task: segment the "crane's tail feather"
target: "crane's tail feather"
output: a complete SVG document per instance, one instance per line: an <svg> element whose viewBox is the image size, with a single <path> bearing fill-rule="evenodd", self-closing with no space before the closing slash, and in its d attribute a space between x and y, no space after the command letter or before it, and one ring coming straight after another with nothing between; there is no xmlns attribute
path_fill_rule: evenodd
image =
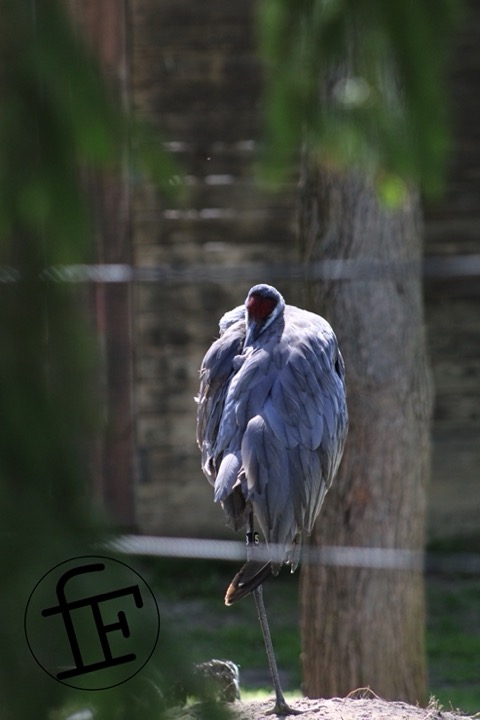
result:
<svg viewBox="0 0 480 720"><path fill-rule="evenodd" d="M227 589L225 597L225 604L228 606L238 601L258 587L274 571L271 562L248 560L235 576Z"/></svg>

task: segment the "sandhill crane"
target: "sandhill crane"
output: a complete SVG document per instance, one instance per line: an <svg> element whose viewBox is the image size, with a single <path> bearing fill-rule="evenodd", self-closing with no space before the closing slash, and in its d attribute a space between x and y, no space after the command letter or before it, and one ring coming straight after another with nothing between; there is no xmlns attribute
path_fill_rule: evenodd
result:
<svg viewBox="0 0 480 720"><path fill-rule="evenodd" d="M314 313L286 304L281 294L272 286L260 284L251 288L244 304L226 313L220 320L220 335L205 355L200 372L200 389L197 398L197 441L201 450L203 472L214 487L214 500L222 505L229 524L235 531L247 527L247 561L228 586L225 601L228 606L253 591L277 699L272 714L297 714L285 701L281 688L264 606L261 583L272 573L276 575L284 562L293 570L298 566L302 536L310 533L325 496L337 471L342 455L348 428L344 363L334 332L326 320ZM267 554L260 557L258 534L254 529L254 517L263 533Z"/></svg>

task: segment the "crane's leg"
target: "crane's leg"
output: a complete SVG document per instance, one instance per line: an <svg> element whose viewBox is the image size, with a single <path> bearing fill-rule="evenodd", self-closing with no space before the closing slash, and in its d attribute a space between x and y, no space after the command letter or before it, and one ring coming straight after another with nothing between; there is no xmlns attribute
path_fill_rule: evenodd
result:
<svg viewBox="0 0 480 720"><path fill-rule="evenodd" d="M301 714L301 712L290 707L285 700L281 686L279 674L264 603L263 598L263 589L260 584L253 592L255 602L259 621L263 635L268 662L276 697L275 706L265 714L275 714L284 716ZM258 537L254 531L253 526L253 514L251 514L249 520L249 528L247 534L247 558L253 554L254 548L258 543Z"/></svg>
<svg viewBox="0 0 480 720"><path fill-rule="evenodd" d="M276 697L275 706L265 714L290 715L297 715L302 713L290 707L285 700L281 686L277 664L273 646L263 598L263 589L261 585L253 591L258 616L263 636L271 675Z"/></svg>

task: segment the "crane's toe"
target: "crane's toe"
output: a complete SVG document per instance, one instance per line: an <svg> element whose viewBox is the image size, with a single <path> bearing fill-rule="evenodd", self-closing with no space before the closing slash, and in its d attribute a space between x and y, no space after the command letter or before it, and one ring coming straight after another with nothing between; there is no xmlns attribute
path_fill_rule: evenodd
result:
<svg viewBox="0 0 480 720"><path fill-rule="evenodd" d="M281 716L296 715L300 715L304 711L297 710L288 705L285 701L277 701L274 707L270 710L265 713L265 715L276 715Z"/></svg>

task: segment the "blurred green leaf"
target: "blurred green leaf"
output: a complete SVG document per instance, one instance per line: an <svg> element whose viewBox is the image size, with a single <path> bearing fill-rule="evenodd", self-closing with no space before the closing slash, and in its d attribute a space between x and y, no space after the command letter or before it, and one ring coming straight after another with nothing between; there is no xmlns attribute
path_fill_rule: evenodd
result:
<svg viewBox="0 0 480 720"><path fill-rule="evenodd" d="M94 554L108 539L111 528L91 500L92 441L101 422L103 409L97 396L99 356L87 315L88 306L83 288L54 281L44 271L52 265L87 263L92 256L93 231L83 179L89 171L124 176L127 161L171 194L177 190L169 181L178 172L154 135L145 133L141 149L136 155L134 121L124 113L104 83L100 71L66 14L66 3L55 0L0 0L0 335L0 567L3 590L0 596L0 697L3 717L14 720L49 717L54 707L59 717L66 717L69 708L95 707L95 718L159 718L165 704L161 689L173 671L181 678L187 667L183 649L164 632L163 645L136 679L93 699L79 694L48 676L29 653L23 623L28 598L37 581L57 563L79 555Z"/></svg>
<svg viewBox="0 0 480 720"><path fill-rule="evenodd" d="M262 171L267 178L282 181L302 143L313 149L321 159L342 167L360 167L372 178L398 176L404 182L418 182L427 192L436 193L441 188L445 162L449 144L449 106L445 83L445 67L448 60L452 26L459 14L459 3L454 0L394 0L387 2L380 0L262 0L259 11L260 46L266 69L265 130L265 152Z"/></svg>

